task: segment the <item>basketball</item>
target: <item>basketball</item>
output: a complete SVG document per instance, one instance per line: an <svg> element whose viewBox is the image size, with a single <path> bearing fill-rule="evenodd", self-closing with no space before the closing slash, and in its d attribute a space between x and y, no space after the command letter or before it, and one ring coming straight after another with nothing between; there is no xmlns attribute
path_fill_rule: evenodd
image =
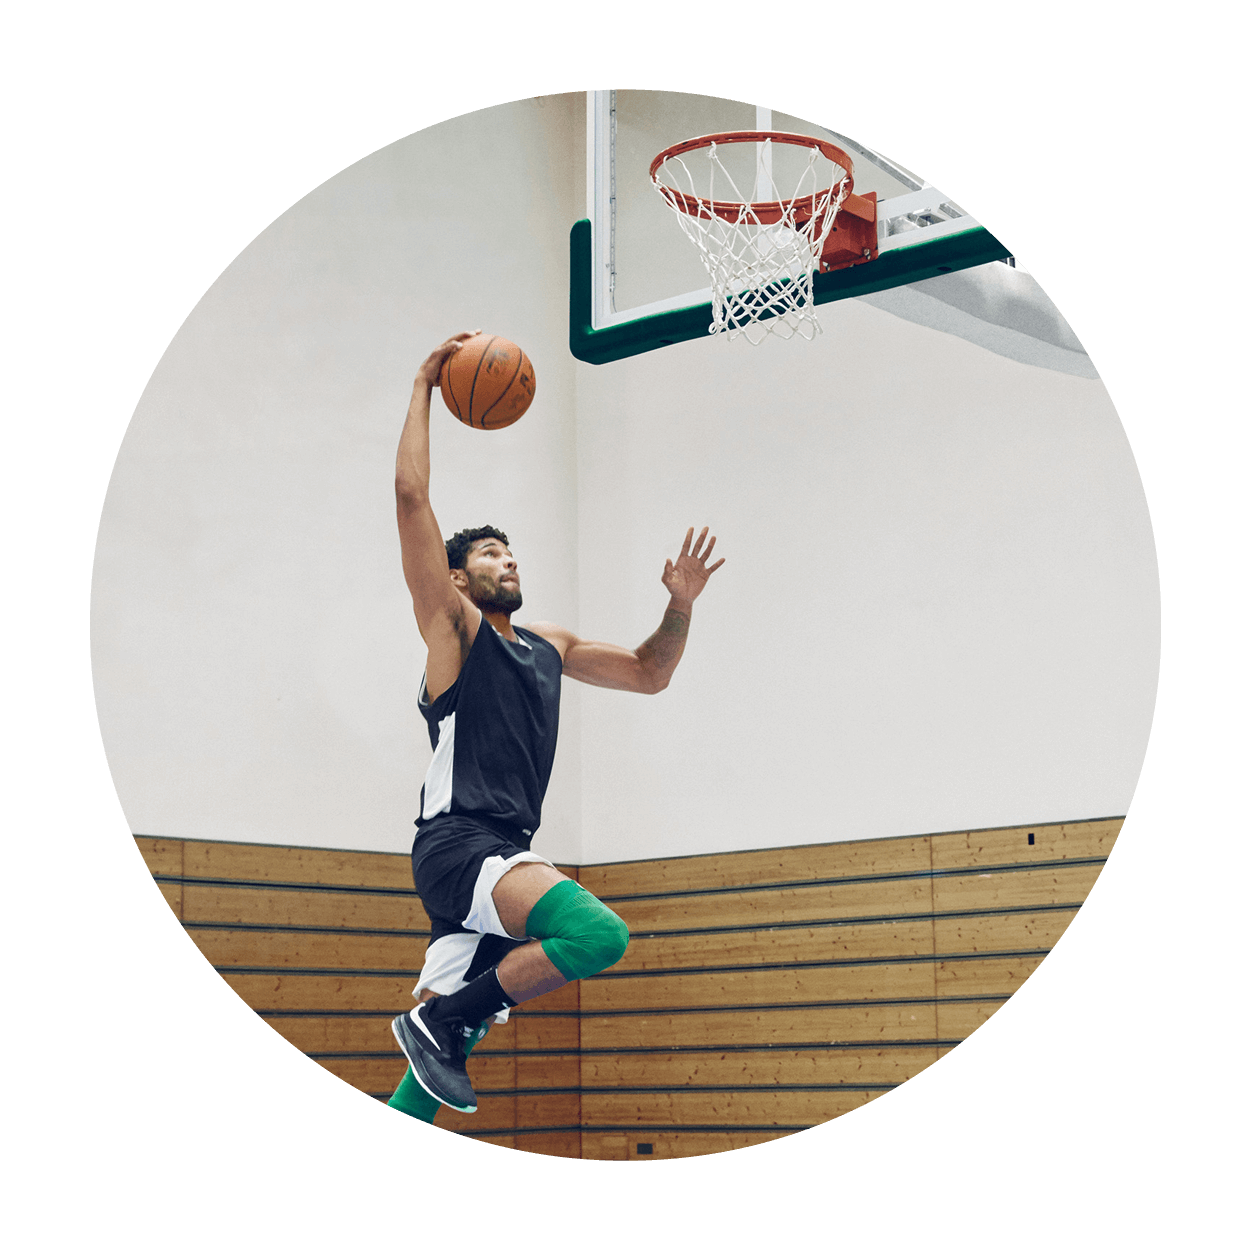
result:
<svg viewBox="0 0 1251 1251"><path fill-rule="evenodd" d="M444 400L451 412L463 423L474 428L492 430L509 426L518 420L530 406L535 392L535 378L532 365L525 353L515 344L499 336L479 334L464 341L460 349L447 358L440 373L439 385Z"/></svg>

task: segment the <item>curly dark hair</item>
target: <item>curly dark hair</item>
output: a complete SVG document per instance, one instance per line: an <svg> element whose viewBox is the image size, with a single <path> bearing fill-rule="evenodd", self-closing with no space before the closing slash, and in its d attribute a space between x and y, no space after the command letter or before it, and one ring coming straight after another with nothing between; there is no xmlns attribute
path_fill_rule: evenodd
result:
<svg viewBox="0 0 1251 1251"><path fill-rule="evenodd" d="M507 547L509 543L507 534L490 525L476 528L460 530L445 542L449 569L464 569L467 557L474 543L482 539L491 538L497 539Z"/></svg>

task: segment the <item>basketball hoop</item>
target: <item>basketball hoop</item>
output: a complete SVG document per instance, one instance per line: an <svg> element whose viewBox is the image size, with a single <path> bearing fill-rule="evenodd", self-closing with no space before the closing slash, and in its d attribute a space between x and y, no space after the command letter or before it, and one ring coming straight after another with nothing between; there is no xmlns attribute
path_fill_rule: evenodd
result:
<svg viewBox="0 0 1251 1251"><path fill-rule="evenodd" d="M853 197L853 164L848 154L828 141L784 132L742 131L703 135L666 148L653 160L649 172L652 182L698 250L711 281L713 318L709 334L727 333L730 340L742 334L755 345L768 336L813 338L820 330L813 301L813 271L853 264L876 255L876 197ZM755 200L743 195L717 153L720 146L755 143L755 192L774 197ZM772 145L785 144L807 149L810 154L789 197L779 191L772 172ZM848 199L856 203L847 232L837 220ZM695 168L707 162L707 196L698 191ZM688 165L685 155L705 151ZM834 233L848 236L832 247Z"/></svg>

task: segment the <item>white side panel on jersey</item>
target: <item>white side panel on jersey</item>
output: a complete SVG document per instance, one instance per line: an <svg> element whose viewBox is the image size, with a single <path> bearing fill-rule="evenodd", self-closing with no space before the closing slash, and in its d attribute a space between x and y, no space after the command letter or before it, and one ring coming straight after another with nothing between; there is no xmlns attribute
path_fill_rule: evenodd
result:
<svg viewBox="0 0 1251 1251"><path fill-rule="evenodd" d="M422 819L427 820L440 813L450 810L452 795L455 727L455 711L439 722L439 736L438 743L426 775Z"/></svg>

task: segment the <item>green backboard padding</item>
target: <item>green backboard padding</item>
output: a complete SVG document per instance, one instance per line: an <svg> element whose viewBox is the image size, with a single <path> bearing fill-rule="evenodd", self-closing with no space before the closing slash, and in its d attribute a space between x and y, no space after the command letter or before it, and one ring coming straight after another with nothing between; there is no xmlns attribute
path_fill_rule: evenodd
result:
<svg viewBox="0 0 1251 1251"><path fill-rule="evenodd" d="M575 358L591 364L604 364L690 339L707 337L712 315L710 302L659 313L601 330L592 328L592 236L590 220L584 219L574 223L570 237L570 349ZM816 304L872 293L1009 257L1011 253L986 229L980 227L885 252L877 260L814 276L814 300Z"/></svg>

